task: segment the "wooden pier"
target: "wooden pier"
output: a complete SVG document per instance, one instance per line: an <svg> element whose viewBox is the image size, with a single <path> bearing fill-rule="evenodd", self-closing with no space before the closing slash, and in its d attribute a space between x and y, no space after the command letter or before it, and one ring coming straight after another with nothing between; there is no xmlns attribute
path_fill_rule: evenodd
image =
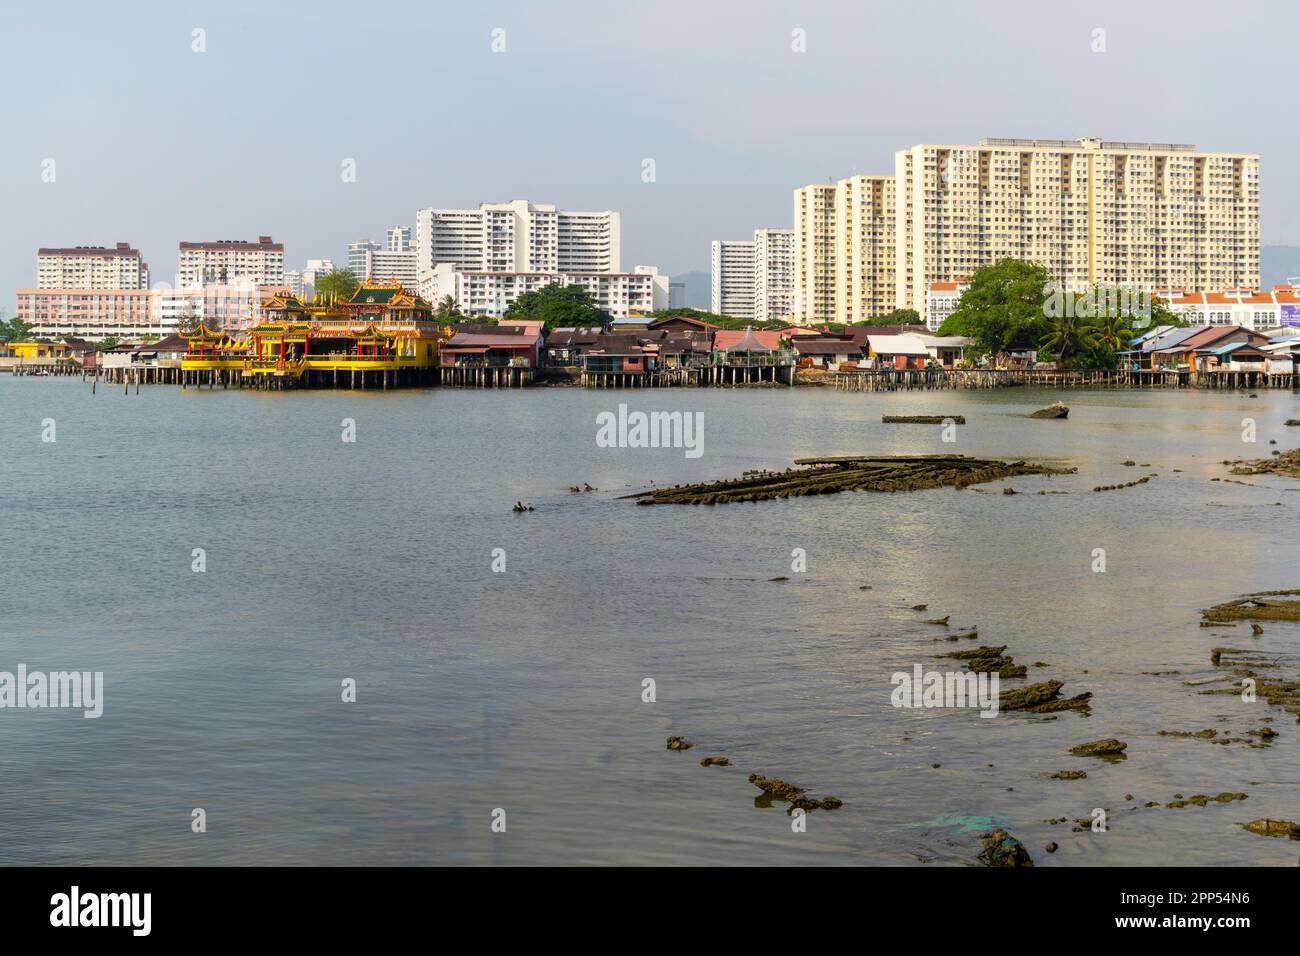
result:
<svg viewBox="0 0 1300 956"><path fill-rule="evenodd" d="M715 364L663 369L647 372L598 371L583 369L578 379L580 385L591 388L725 387L739 387L759 385L793 385L794 366L789 364Z"/></svg>
<svg viewBox="0 0 1300 956"><path fill-rule="evenodd" d="M16 362L8 366L8 369L14 377L38 376L42 377L51 376L76 376L83 375L83 368L79 363L67 362L43 363L20 363ZM4 371L4 367L0 366L0 371Z"/></svg>
<svg viewBox="0 0 1300 956"><path fill-rule="evenodd" d="M532 384L534 377L534 368L519 366L447 365L440 367L439 384L452 387L508 388L523 387Z"/></svg>

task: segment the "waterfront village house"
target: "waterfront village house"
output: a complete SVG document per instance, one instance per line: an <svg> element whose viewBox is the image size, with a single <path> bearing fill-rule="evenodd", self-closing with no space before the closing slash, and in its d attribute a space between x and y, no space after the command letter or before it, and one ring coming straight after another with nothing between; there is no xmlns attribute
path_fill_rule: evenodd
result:
<svg viewBox="0 0 1300 956"><path fill-rule="evenodd" d="M1197 350L1197 368L1202 371L1245 371L1264 372L1270 354L1261 348L1242 341Z"/></svg>
<svg viewBox="0 0 1300 956"><path fill-rule="evenodd" d="M710 333L716 332L719 327L694 317L685 315L668 315L654 320L648 323L647 328L653 331L688 331Z"/></svg>
<svg viewBox="0 0 1300 956"><path fill-rule="evenodd" d="M861 350L851 339L822 335L813 335L809 336L797 335L790 340L798 358L799 367L814 367L834 370L853 362L854 367L864 357Z"/></svg>
<svg viewBox="0 0 1300 956"><path fill-rule="evenodd" d="M645 316L628 316L630 317L615 318L610 323L610 327L611 331L629 331L648 330L652 318Z"/></svg>
<svg viewBox="0 0 1300 956"><path fill-rule="evenodd" d="M1203 327L1182 327L1160 326L1146 332L1130 341L1130 350L1119 353L1122 359L1133 364L1138 369L1174 368L1173 352L1166 352L1186 339L1203 331Z"/></svg>
<svg viewBox="0 0 1300 956"><path fill-rule="evenodd" d="M497 329L505 329L520 328L527 334L535 333L545 339L546 333L545 322L541 320L509 319L500 319L496 326Z"/></svg>
<svg viewBox="0 0 1300 956"><path fill-rule="evenodd" d="M63 344L69 349L71 358L81 364L83 368L91 369L95 367L99 346L84 339L76 337L68 337L63 340Z"/></svg>
<svg viewBox="0 0 1300 956"><path fill-rule="evenodd" d="M468 324L453 326L453 336L442 347L440 364L444 367L537 368L541 357L542 331L538 328L522 324L513 326Z"/></svg>
<svg viewBox="0 0 1300 956"><path fill-rule="evenodd" d="M134 363L135 352L140 343L122 343L115 346L101 350L98 357L99 366L106 371L111 370L131 367Z"/></svg>
<svg viewBox="0 0 1300 956"><path fill-rule="evenodd" d="M925 369L929 357L929 351L916 335L868 335L867 340L869 366L902 370Z"/></svg>
<svg viewBox="0 0 1300 956"><path fill-rule="evenodd" d="M552 329L545 343L545 361L548 366L558 368L575 368L582 366L582 356L588 349L595 348L602 334L600 327L561 327Z"/></svg>
<svg viewBox="0 0 1300 956"><path fill-rule="evenodd" d="M160 340L150 343L141 343L131 352L131 364L137 366L151 366L179 368L182 361L188 353L189 342L179 333L172 333Z"/></svg>
<svg viewBox="0 0 1300 956"><path fill-rule="evenodd" d="M709 330L670 327L665 329L663 336L658 342L661 362L667 368L686 368L707 366L711 360L711 356L714 344L714 333Z"/></svg>
<svg viewBox="0 0 1300 956"><path fill-rule="evenodd" d="M1039 348L1031 341L1024 339L1019 339L1001 348L999 352L990 357L989 362L992 368L1033 368L1037 363Z"/></svg>
<svg viewBox="0 0 1300 956"><path fill-rule="evenodd" d="M714 350L723 355L723 364L736 365L772 364L780 348L780 336L776 331L746 329L742 330L718 330L714 335Z"/></svg>
<svg viewBox="0 0 1300 956"><path fill-rule="evenodd" d="M553 329L545 344L545 359L549 366L559 368L585 367L592 371L605 370L622 372L623 368L602 368L619 364L612 361L615 354L625 357L637 355L653 356L657 360L640 364L668 368L700 367L709 364L713 343L713 334L689 326L670 326L641 330L602 332L598 327ZM606 356L592 366L584 360L590 351Z"/></svg>
<svg viewBox="0 0 1300 956"><path fill-rule="evenodd" d="M643 339L636 332L620 333L615 332L601 335L593 346L585 350L582 355L582 366L587 372L610 373L643 373L657 371L660 367L660 347L657 341Z"/></svg>
<svg viewBox="0 0 1300 956"><path fill-rule="evenodd" d="M781 339L792 340L797 336L806 339L826 335L839 338L828 330L819 328L791 325L775 330Z"/></svg>
<svg viewBox="0 0 1300 956"><path fill-rule="evenodd" d="M1270 374L1284 374L1293 373L1300 364L1300 335L1293 330L1290 334L1286 334L1270 337L1269 343L1262 348L1270 355L1266 365L1266 372Z"/></svg>
<svg viewBox="0 0 1300 956"><path fill-rule="evenodd" d="M50 364L58 362L72 360L74 356L73 349L63 342L17 342L8 344L7 353L25 363L35 363Z"/></svg>
<svg viewBox="0 0 1300 956"><path fill-rule="evenodd" d="M1178 368L1182 367L1204 369L1218 366L1218 356L1211 362L1210 350L1239 342L1262 348L1268 344L1268 336L1240 326L1212 326L1198 328L1195 333L1169 345L1158 345L1151 353L1152 367ZM1202 361L1198 362L1198 353Z"/></svg>
<svg viewBox="0 0 1300 956"><path fill-rule="evenodd" d="M931 359L946 369L950 370L963 359L965 349L973 342L970 338L962 336L950 336L918 335L917 337L926 348Z"/></svg>

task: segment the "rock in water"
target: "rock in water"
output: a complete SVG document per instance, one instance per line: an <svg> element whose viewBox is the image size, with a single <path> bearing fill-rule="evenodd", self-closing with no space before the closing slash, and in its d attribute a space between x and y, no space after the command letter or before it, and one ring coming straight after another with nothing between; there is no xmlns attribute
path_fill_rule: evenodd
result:
<svg viewBox="0 0 1300 956"><path fill-rule="evenodd" d="M1115 756L1123 753L1127 748L1127 743L1114 738L1106 738L1070 748L1070 752L1078 756Z"/></svg>
<svg viewBox="0 0 1300 956"><path fill-rule="evenodd" d="M1047 407L1030 413L1028 417L1036 419L1062 419L1067 418L1069 411L1069 407L1063 403L1058 401Z"/></svg>
<svg viewBox="0 0 1300 956"><path fill-rule="evenodd" d="M1259 835L1288 837L1293 840L1300 840L1300 824L1289 821L1281 820L1260 819L1242 825L1246 830Z"/></svg>
<svg viewBox="0 0 1300 956"><path fill-rule="evenodd" d="M1002 828L998 828L983 836L983 849L979 855L979 860L989 867L1033 867L1034 863L1022 843Z"/></svg>

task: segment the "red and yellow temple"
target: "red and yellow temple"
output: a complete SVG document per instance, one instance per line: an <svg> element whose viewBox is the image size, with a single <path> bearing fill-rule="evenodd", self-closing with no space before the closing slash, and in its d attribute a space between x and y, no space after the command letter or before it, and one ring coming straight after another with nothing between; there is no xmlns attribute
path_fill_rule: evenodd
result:
<svg viewBox="0 0 1300 956"><path fill-rule="evenodd" d="M189 345L182 363L183 381L192 384L235 384L260 388L307 387L384 388L436 383L442 334L433 318L433 309L426 300L404 289L400 283L365 281L347 301L322 296L306 299L290 295L275 295L262 305L263 321L239 335L207 329L203 324L190 333L181 333Z"/></svg>

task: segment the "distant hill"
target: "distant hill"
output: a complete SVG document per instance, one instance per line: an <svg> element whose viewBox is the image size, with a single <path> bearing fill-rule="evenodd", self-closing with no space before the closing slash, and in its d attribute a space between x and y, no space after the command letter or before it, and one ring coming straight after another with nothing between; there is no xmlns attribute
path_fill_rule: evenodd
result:
<svg viewBox="0 0 1300 956"><path fill-rule="evenodd" d="M711 277L708 272L692 271L670 277L672 283L685 283L685 306L692 308L707 310L711 307Z"/></svg>
<svg viewBox="0 0 1300 956"><path fill-rule="evenodd" d="M1300 246L1272 246L1266 245L1261 247L1260 267L1262 289L1269 289L1276 284L1285 282L1287 278L1300 275Z"/></svg>

